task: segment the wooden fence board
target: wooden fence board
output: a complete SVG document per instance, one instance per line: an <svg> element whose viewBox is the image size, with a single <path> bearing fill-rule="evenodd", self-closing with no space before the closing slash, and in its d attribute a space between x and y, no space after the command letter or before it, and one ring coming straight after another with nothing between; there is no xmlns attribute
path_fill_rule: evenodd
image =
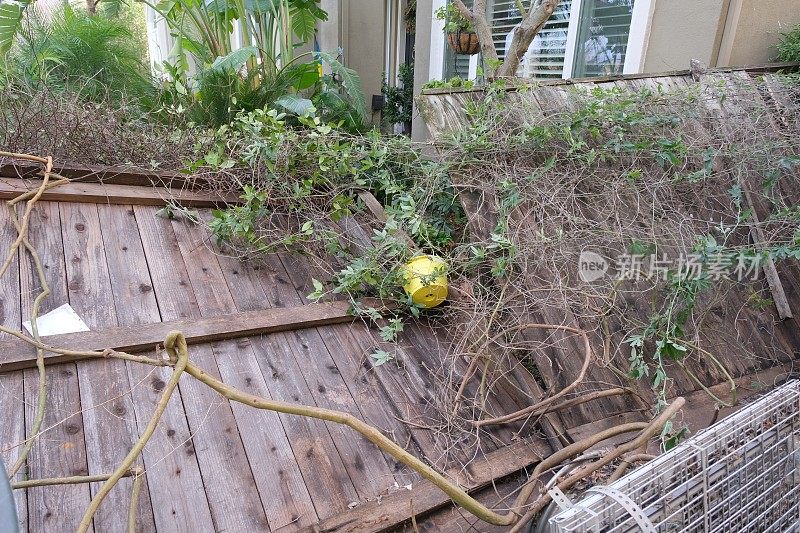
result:
<svg viewBox="0 0 800 533"><path fill-rule="evenodd" d="M178 172L153 171L146 169L133 167L67 164L61 161L53 160L53 172L76 181L89 182L101 182L109 184L146 186L144 185L168 186L184 186L187 181L187 176ZM23 161L10 162L10 160L0 166L0 177L17 178L34 178L41 175L42 169L41 165Z"/></svg>
<svg viewBox="0 0 800 533"><path fill-rule="evenodd" d="M127 393L131 388L125 362L110 360L95 360L76 365L83 413L85 445L90 475L106 474L114 471L128 450L132 448L139 435L132 399ZM90 328L96 329L117 325L117 318L98 212L97 205L61 203L59 207L61 218L68 291L70 304ZM123 478L108 495L96 514L93 524L98 531L125 532L133 478ZM150 504L149 492L146 486L141 491L137 531L155 531ZM93 497L104 483L98 482L90 485Z"/></svg>
<svg viewBox="0 0 800 533"><path fill-rule="evenodd" d="M72 350L101 350L109 348L130 353L153 352L171 330L183 331L189 344L199 344L207 342L280 332L301 328L351 322L354 318L349 312L349 304L345 302L330 302L295 308L272 309L199 318L185 318L163 322L123 326L94 331L54 335L41 338L49 346ZM35 349L26 342L16 338L0 342L0 373L35 367ZM48 353L46 358L49 365L85 359L82 357Z"/></svg>
<svg viewBox="0 0 800 533"><path fill-rule="evenodd" d="M452 502L447 495L428 480L423 480L413 486L411 490L400 490L382 498L380 501L370 502L322 521L304 530L304 533L376 533L391 530L402 524L411 520L412 508L414 516L421 517ZM494 481L534 464L551 452L547 447L541 448L537 441L527 441L523 440L492 453L471 463L464 469L458 468L446 471L447 477L456 481L466 492L473 492L490 484Z"/></svg>
<svg viewBox="0 0 800 533"><path fill-rule="evenodd" d="M153 516L157 529L163 531L193 532L197 525L208 525L213 523L196 456L193 452L192 436L184 411L179 385L161 418L159 426L144 449L142 456L146 470L146 480L154 501ZM110 278L115 301L118 323L128 331L147 330L148 325L161 319L150 278L148 267L133 207L112 205L99 207L100 217ZM132 364L127 366L131 383L135 385L132 392L138 427L145 427L161 397L163 389L172 372L169 368L152 368L139 364ZM75 346L86 345L78 338L74 338ZM93 342L102 343L102 338L95 338ZM149 342L144 345L152 348L153 343Z"/></svg>
<svg viewBox="0 0 800 533"><path fill-rule="evenodd" d="M3 407L3 423L0 423L0 459L8 468L15 463L22 449L16 445L25 439L25 403L23 374L17 373L0 375L0 403ZM22 322L20 304L20 267L17 253L6 274L0 278L0 325L12 329L20 328ZM2 207L0 211L0 248L3 254L7 254L17 236L7 208ZM27 501L27 491L19 490L14 494L21 531L27 531L28 516ZM7 340L10 336L0 333L0 339Z"/></svg>
<svg viewBox="0 0 800 533"><path fill-rule="evenodd" d="M186 207L212 207L220 205L241 203L241 199L237 195L176 189L168 189L160 187L71 182L62 184L44 192L40 198L44 201L51 201L108 204L135 205L164 206L170 199ZM38 186L40 182L10 178L0 179L0 199L11 199Z"/></svg>
<svg viewBox="0 0 800 533"><path fill-rule="evenodd" d="M29 478L36 478L81 475L88 473L78 377L76 367L74 363L47 370L47 403L42 428L53 427L36 440L28 460ZM48 202L37 203L32 215L28 237L41 259L52 294L42 303L41 314L68 302L60 218L57 204ZM90 489L85 485L40 487L27 489L29 513L29 532L70 532L75 530L90 502ZM21 254L20 288L22 317L30 317L33 299L40 289L34 266L28 254ZM26 370L24 374L26 405L26 428L30 431L35 416L34 408L38 391L38 371Z"/></svg>
<svg viewBox="0 0 800 533"><path fill-rule="evenodd" d="M203 483L216 529L224 531L259 531L268 528L266 516L257 491L252 490L255 483L229 401L221 397L219 393L194 378L181 381L181 395L192 435L192 453L196 454L202 475ZM156 208L136 205L137 222L140 230L158 304L163 319L172 320L185 317L196 320L203 316L202 307L209 313L234 310L232 305L221 305L214 296L227 288L212 277L211 265L197 257L183 259L181 244L173 229L173 223L169 220L155 216ZM190 355L191 361L214 378L222 379L212 345L203 344L192 347Z"/></svg>
<svg viewBox="0 0 800 533"><path fill-rule="evenodd" d="M346 508L348 504L359 499L359 495L324 422L296 416L280 414L280 418L290 442L318 516L329 516ZM302 377L304 366L317 364L313 358L299 366L287 332L275 335L250 337L250 341L263 377L273 399L299 403L314 403L309 386ZM250 265L227 265L223 270L234 301L239 309L246 312L274 302L274 298L267 294L262 287L260 278L265 275L264 266L259 266L258 275Z"/></svg>

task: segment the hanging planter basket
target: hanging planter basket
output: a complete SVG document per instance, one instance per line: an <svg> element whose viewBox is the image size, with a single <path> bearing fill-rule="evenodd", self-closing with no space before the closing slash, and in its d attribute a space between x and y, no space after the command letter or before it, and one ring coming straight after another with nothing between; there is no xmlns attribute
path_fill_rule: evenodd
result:
<svg viewBox="0 0 800 533"><path fill-rule="evenodd" d="M465 55L476 55L480 50L480 43L476 32L458 31L459 32L448 33L447 36L448 43L451 48L456 54Z"/></svg>

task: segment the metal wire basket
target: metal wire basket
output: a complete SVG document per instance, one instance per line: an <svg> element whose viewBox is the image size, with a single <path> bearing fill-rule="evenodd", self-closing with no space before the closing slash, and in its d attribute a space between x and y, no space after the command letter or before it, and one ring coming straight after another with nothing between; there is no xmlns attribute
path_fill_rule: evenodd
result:
<svg viewBox="0 0 800 533"><path fill-rule="evenodd" d="M702 431L667 453L628 474L599 493L593 493L548 521L552 533L653 531L666 532L782 532L799 530L800 519L800 381L791 381L727 418Z"/></svg>

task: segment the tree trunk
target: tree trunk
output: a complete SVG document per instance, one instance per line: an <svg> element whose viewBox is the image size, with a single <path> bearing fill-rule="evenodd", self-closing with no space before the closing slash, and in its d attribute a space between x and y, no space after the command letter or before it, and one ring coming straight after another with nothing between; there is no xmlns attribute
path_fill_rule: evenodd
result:
<svg viewBox="0 0 800 533"><path fill-rule="evenodd" d="M526 17L521 23L517 29L505 57L503 64L499 67L496 73L497 77L513 77L515 74L520 62L526 53L532 41L553 13L558 4L559 0L540 0L537 6L532 6Z"/></svg>
<svg viewBox="0 0 800 533"><path fill-rule="evenodd" d="M91 15L96 15L97 13L97 2L93 0L86 0L86 4L87 12Z"/></svg>
<svg viewBox="0 0 800 533"><path fill-rule="evenodd" d="M475 0L473 10L468 9L462 0L453 0L454 4L464 16L472 21L481 44L481 51L487 67L487 78L504 77L513 77L530 44L557 7L559 0L532 0L530 8L517 29L502 64L495 69L498 57L492 36L491 27L486 15L486 0Z"/></svg>
<svg viewBox="0 0 800 533"><path fill-rule="evenodd" d="M469 10L461 0L453 0L454 4L465 17L469 18L472 22L479 40L484 60L487 64L489 77L493 77L493 72L491 66L492 63L497 61L498 57L492 36L491 27L486 16L486 0L475 0L472 12Z"/></svg>

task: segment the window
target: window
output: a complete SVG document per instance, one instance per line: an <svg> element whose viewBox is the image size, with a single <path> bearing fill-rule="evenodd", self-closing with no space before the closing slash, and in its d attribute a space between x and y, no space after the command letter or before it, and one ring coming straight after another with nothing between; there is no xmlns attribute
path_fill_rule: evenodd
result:
<svg viewBox="0 0 800 533"><path fill-rule="evenodd" d="M543 79L564 77L564 71L569 22L573 0L565 0L558 3L557 9L532 42L517 71L518 77ZM493 35L499 58L504 58L513 37L512 32L521 19L515 0L498 1L493 3L492 20Z"/></svg>
<svg viewBox="0 0 800 533"><path fill-rule="evenodd" d="M633 14L634 0L561 0L554 13L531 43L517 70L517 77L541 79L584 77L623 74ZM504 59L513 37L512 33L521 20L516 0L489 0L487 4L488 16L491 23L494 42L500 59ZM480 56L457 55L445 44L443 57L439 55L439 61L443 61L443 78L448 79L454 76L474 79ZM649 0L636 0L645 11ZM464 0L468 7L472 7L472 0ZM448 0L439 0L442 5Z"/></svg>
<svg viewBox="0 0 800 533"><path fill-rule="evenodd" d="M583 77L616 74L622 74L630 29L634 0L562 0L554 13L534 39L521 63L517 73L520 77L537 79ZM490 11L494 41L500 58L504 58L513 36L512 32L521 19L515 0L495 0L490 6Z"/></svg>
<svg viewBox="0 0 800 533"><path fill-rule="evenodd" d="M573 77L584 77L621 74L623 70L633 11L633 0L584 0L581 10L579 28L577 37L573 73Z"/></svg>

